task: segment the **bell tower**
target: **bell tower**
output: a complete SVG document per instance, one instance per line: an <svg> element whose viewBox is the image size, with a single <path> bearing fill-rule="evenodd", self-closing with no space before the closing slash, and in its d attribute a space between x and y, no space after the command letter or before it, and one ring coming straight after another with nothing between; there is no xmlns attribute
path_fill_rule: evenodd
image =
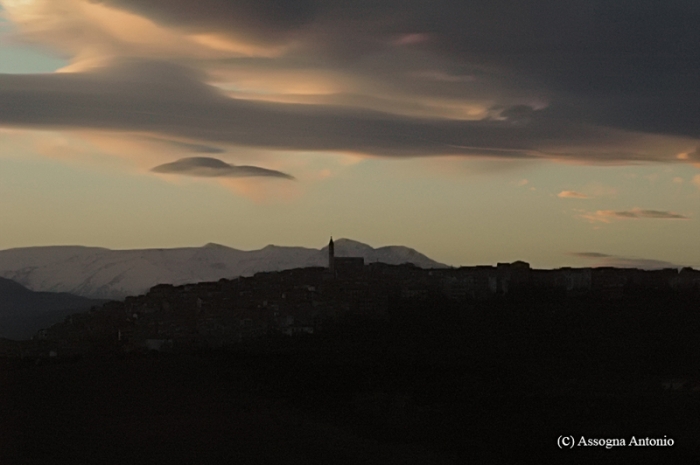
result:
<svg viewBox="0 0 700 465"><path fill-rule="evenodd" d="M332 274L335 270L335 266L334 247L334 243L331 235L330 241L328 245L328 269Z"/></svg>

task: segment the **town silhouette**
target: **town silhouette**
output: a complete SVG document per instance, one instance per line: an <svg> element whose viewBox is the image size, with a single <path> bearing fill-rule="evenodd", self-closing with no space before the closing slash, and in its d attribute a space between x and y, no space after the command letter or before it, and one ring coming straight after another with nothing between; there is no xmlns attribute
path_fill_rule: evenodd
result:
<svg viewBox="0 0 700 465"><path fill-rule="evenodd" d="M21 421L49 445L83 432L91 444L112 443L112 439L73 423L62 426L41 424L42 415L77 415L81 421L97 421L97 415L113 416L118 432L128 436L131 446L117 451L94 445L89 457L101 457L108 449L118 462L145 454L154 464L176 459L178 452L156 444L173 436L186 442L201 463L216 463L207 453L230 458L236 449L253 453L267 434L287 435L299 412L305 412L305 445L267 451L267 460L314 458L317 463L385 456L415 457L416 463L455 463L478 452L486 462L534 459L562 432L594 438L630 435L654 439L673 438L673 454L693 454L698 424L700 348L696 336L700 321L697 304L700 293L700 272L689 268L653 270L594 268L533 269L524 261L487 266L425 269L409 264L364 263L363 257L336 257L331 238L327 266L258 273L253 276L182 285L157 285L145 294L103 304L39 331L30 341L2 340L3 372L21 380L7 386L15 415L30 411ZM260 409L247 420L255 425L244 442L227 443L218 425L227 423L217 405L233 418L250 408ZM53 449L31 448L20 441L14 445L38 462L57 452ZM197 429L168 430L199 410ZM271 432L256 423L272 414L286 419ZM341 428L343 433L314 436L322 424ZM582 464L599 457L592 452L575 456ZM555 460L559 450L552 446L544 456ZM203 444L217 439L217 445L210 451ZM71 391L78 383L87 395ZM337 445L345 433L346 446Z"/></svg>

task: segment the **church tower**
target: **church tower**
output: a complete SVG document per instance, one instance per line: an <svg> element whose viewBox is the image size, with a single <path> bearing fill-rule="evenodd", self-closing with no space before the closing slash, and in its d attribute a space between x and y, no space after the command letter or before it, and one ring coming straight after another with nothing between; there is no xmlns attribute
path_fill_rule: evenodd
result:
<svg viewBox="0 0 700 465"><path fill-rule="evenodd" d="M334 243L331 235L330 241L328 247L328 267L330 272L333 273L335 270L334 244Z"/></svg>

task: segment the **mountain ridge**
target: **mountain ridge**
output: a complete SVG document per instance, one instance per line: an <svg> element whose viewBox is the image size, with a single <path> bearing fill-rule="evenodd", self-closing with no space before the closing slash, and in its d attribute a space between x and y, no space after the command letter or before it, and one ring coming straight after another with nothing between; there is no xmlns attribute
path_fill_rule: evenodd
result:
<svg viewBox="0 0 700 465"><path fill-rule="evenodd" d="M96 300L65 293L37 292L31 290L12 280L0 277L0 338L17 339L27 339L34 335L39 329L44 328L61 321L68 315L88 310L93 306L101 305L103 301Z"/></svg>
<svg viewBox="0 0 700 465"><path fill-rule="evenodd" d="M327 246L318 249L305 247L268 245L260 249L245 251L214 243L208 243L200 247L137 249L116 250L99 247L73 246L49 246L16 248L0 251L0 276L15 281L33 291L64 292L91 298L119 300L130 295L138 295L158 284L171 284L175 285L252 275L258 272L327 265ZM378 262L393 264L411 263L424 268L442 268L447 266L433 260L413 249L402 246L384 246L376 248L354 240L341 238L334 242L336 256L362 256L367 263Z"/></svg>

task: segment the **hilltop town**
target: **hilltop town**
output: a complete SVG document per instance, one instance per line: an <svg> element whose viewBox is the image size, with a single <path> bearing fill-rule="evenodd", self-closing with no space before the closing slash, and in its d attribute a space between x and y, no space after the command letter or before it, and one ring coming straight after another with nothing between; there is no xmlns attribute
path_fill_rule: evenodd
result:
<svg viewBox="0 0 700 465"><path fill-rule="evenodd" d="M426 457L414 463L462 463L479 450L510 460L523 456L541 460L543 449L557 462L555 440L564 430L593 437L672 437L685 463L693 462L700 415L700 310L700 272L688 268L651 271L609 268L538 270L523 262L460 268L425 269L412 265L366 264L361 257L336 257L331 243L327 266L301 268L178 286L162 284L141 295L107 303L42 330L29 341L0 340L0 382L6 392L7 432L17 423L42 438L43 450L15 442L19 457L32 453L40 464L57 454L72 458L73 450L61 452L61 444L76 437L91 438L88 444L110 444L124 436L137 446L111 450L122 462L137 463L142 450L154 457L153 463L180 463L177 450L167 446L174 425L181 425L176 436L203 455L212 449L233 456L241 449L259 450L277 426L264 427L230 445L230 431L220 426L240 417L246 429L284 415L292 419L279 454L285 455L300 423L308 430L297 453L303 456L311 443L316 450L331 450L345 434L377 447L409 446L404 455ZM114 419L119 435L101 427L88 431L82 424L102 424L105 418ZM64 429L63 417L86 419ZM348 446L333 454L353 455L358 446ZM99 446L91 446L95 458L109 455ZM318 431L332 431L334 435L317 439ZM55 423L45 424L47 408ZM203 428L192 431L193 417Z"/></svg>
<svg viewBox="0 0 700 465"><path fill-rule="evenodd" d="M687 297L700 295L700 272L689 268L648 271L633 269L599 268L564 268L553 270L538 270L521 261L496 265L440 269L425 269L410 265L365 264L361 257L335 257L331 239L327 267L310 267L277 272L259 273L253 276L177 286L163 284L155 286L145 295L128 297L123 301L113 301L87 312L70 315L63 322L42 330L30 341L3 341L1 354L7 357L63 358L91 352L177 351L228 346L271 336L293 337L321 333L350 321L385 322L401 318L401 307L417 303L430 307L431 302L442 299L458 307L501 302L517 307L532 299L567 299L573 301L592 298L597 302L613 302L631 296L672 294Z"/></svg>

